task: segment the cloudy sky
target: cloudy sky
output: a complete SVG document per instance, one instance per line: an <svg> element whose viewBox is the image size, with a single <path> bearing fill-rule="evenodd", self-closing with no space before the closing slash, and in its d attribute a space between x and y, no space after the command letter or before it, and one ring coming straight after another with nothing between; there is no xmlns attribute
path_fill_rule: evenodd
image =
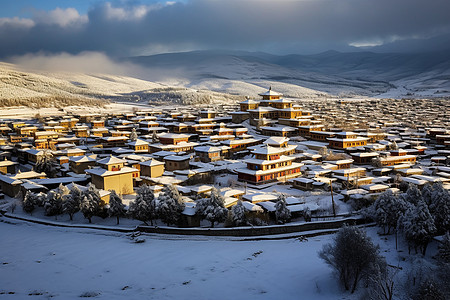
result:
<svg viewBox="0 0 450 300"><path fill-rule="evenodd" d="M103 52L108 55L118 57L180 51L211 49L222 49L260 51L278 54L297 53L316 53L329 50L349 51L360 48L376 50L407 51L444 50L449 46L450 26L450 0L444 0L184 0L180 1L124 0L101 1L97 0L6 0L0 2L0 58L29 53L66 53L75 54L85 51Z"/></svg>

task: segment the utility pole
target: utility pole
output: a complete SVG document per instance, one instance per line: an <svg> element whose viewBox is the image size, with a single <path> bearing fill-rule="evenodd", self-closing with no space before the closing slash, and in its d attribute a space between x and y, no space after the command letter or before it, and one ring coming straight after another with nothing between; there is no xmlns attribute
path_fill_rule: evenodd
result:
<svg viewBox="0 0 450 300"><path fill-rule="evenodd" d="M330 184L331 194L332 206L333 212L333 216L336 217L335 203L334 201L333 194L333 190L332 181L330 178Z"/></svg>

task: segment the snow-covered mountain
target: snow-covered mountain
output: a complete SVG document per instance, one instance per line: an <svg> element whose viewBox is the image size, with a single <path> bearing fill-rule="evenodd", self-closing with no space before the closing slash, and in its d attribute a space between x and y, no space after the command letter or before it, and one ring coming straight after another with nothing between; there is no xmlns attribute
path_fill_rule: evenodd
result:
<svg viewBox="0 0 450 300"><path fill-rule="evenodd" d="M344 53L329 51L314 55L290 55L280 56L257 52L229 51L192 51L194 52L171 53L148 56L133 57L126 59L136 64L149 69L149 76L151 80L177 86L206 89L223 92L254 96L271 85L275 89L290 97L370 96L403 97L405 96L418 97L428 96L439 97L450 95L450 52L416 53L386 53L358 52ZM159 76L157 70L163 70L165 75L172 69L176 77Z"/></svg>
<svg viewBox="0 0 450 300"><path fill-rule="evenodd" d="M99 99L104 99L145 103L164 103L168 101L186 104L232 103L242 100L246 96L257 98L259 93L265 91L269 86L289 97L306 99L311 98L326 99L336 97L370 97L391 98L414 97L450 97L450 52L418 53L401 54L362 52L343 53L330 51L315 55L292 55L280 56L257 52L227 51L195 51L180 53L171 53L149 56L134 57L107 62L115 66L109 70L119 70L121 74L108 74L78 71L44 70L22 65L0 63L0 105L5 106L21 105L34 106L65 106L73 103L81 105L98 104Z"/></svg>

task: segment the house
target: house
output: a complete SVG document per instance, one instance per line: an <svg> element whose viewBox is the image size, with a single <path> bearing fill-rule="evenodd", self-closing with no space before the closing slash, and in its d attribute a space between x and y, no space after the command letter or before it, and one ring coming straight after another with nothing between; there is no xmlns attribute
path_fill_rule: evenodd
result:
<svg viewBox="0 0 450 300"><path fill-rule="evenodd" d="M240 107L240 111L242 112L246 112L249 110L257 109L259 105L259 101L253 100L247 99L249 100L247 100L240 102L239 103Z"/></svg>
<svg viewBox="0 0 450 300"><path fill-rule="evenodd" d="M36 149L54 149L55 145L56 145L57 141L52 139L53 140L41 139L35 139L33 142Z"/></svg>
<svg viewBox="0 0 450 300"><path fill-rule="evenodd" d="M295 118L286 119L284 118L280 118L279 117L278 122L280 125L284 125L292 127L297 127L310 125L311 124L311 120L310 119L302 118L301 119Z"/></svg>
<svg viewBox="0 0 450 300"><path fill-rule="evenodd" d="M103 120L92 120L91 123L91 128L104 128L105 126L105 121Z"/></svg>
<svg viewBox="0 0 450 300"><path fill-rule="evenodd" d="M221 154L222 149L220 147L208 146L199 146L194 148L195 154L199 157L200 161L205 162L205 163L220 160L222 159Z"/></svg>
<svg viewBox="0 0 450 300"><path fill-rule="evenodd" d="M234 112L231 112L230 114L232 118L232 122L236 124L240 124L244 121L248 119L249 119L249 113L245 111L238 111Z"/></svg>
<svg viewBox="0 0 450 300"><path fill-rule="evenodd" d="M0 173L3 174L15 174L16 172L16 167L18 164L19 163L7 160L2 160L4 161L0 161Z"/></svg>
<svg viewBox="0 0 450 300"><path fill-rule="evenodd" d="M363 137L358 136L356 133L352 132L340 132L335 134L337 135L336 136L332 138L328 138L329 143L329 147L335 149L345 149L353 147L362 147L367 145L367 140L368 142L369 138Z"/></svg>
<svg viewBox="0 0 450 300"><path fill-rule="evenodd" d="M40 157L44 155L45 152L43 151L50 151L48 150L47 150L29 149L25 151L26 155L26 160L32 163L32 164L36 164Z"/></svg>
<svg viewBox="0 0 450 300"><path fill-rule="evenodd" d="M3 193L10 197L16 197L16 195L18 195L21 190L21 184L23 183L21 180L15 179L10 176L8 176L0 174L0 186Z"/></svg>
<svg viewBox="0 0 450 300"><path fill-rule="evenodd" d="M42 172L43 173L39 173L32 171L27 172L23 172L10 176L0 174L0 186L4 194L8 195L10 197L16 197L21 190L21 186L24 181L23 180L29 179L33 179L46 178L46 174Z"/></svg>
<svg viewBox="0 0 450 300"><path fill-rule="evenodd" d="M164 157L165 167L166 171L183 170L189 169L189 162L192 156L188 155L172 155Z"/></svg>
<svg viewBox="0 0 450 300"><path fill-rule="evenodd" d="M262 140L258 139L250 138L248 139L242 139L230 140L222 141L221 144L230 147L229 153L234 153L245 150L248 148L246 147L251 147L262 143Z"/></svg>
<svg viewBox="0 0 450 300"><path fill-rule="evenodd" d="M141 176L145 176L153 178L155 177L159 177L163 175L165 168L164 170L165 163L154 159L152 159L139 163L140 168Z"/></svg>
<svg viewBox="0 0 450 300"><path fill-rule="evenodd" d="M313 188L313 183L316 182L312 179L301 177L296 178L292 179L293 187L303 190L312 190Z"/></svg>
<svg viewBox="0 0 450 300"><path fill-rule="evenodd" d="M323 125L305 125L301 126L298 126L298 131L299 135L306 138L310 138L311 136L311 132L313 132L322 131L325 126Z"/></svg>
<svg viewBox="0 0 450 300"><path fill-rule="evenodd" d="M310 136L311 140L322 142L327 142L329 137L330 138L337 136L335 132L323 131L310 131Z"/></svg>
<svg viewBox="0 0 450 300"><path fill-rule="evenodd" d="M243 161L247 164L247 168L236 169L239 181L245 181L257 185L274 182L280 180L285 180L299 176L301 173L300 168L303 164L292 162L296 159L293 157L284 155L286 149L282 148L268 146L258 148L252 151L254 158L247 159Z"/></svg>
<svg viewBox="0 0 450 300"><path fill-rule="evenodd" d="M78 123L79 119L75 118L64 118L59 121L59 125L64 127L67 128L71 128L75 126Z"/></svg>
<svg viewBox="0 0 450 300"><path fill-rule="evenodd" d="M373 159L378 157L379 155L379 153L375 152L356 152L350 154L350 155L354 161L354 164L362 165L365 164L371 164Z"/></svg>
<svg viewBox="0 0 450 300"><path fill-rule="evenodd" d="M79 174L84 174L86 169L92 168L96 165L96 161L95 156L74 156L69 158L69 167L72 172Z"/></svg>
<svg viewBox="0 0 450 300"><path fill-rule="evenodd" d="M109 132L109 130L107 128L103 127L95 127L90 130L91 135L95 136L102 137L106 136Z"/></svg>
<svg viewBox="0 0 450 300"><path fill-rule="evenodd" d="M56 132L52 131L38 131L34 132L34 139L44 139L46 140L55 139L55 140L59 138L61 134L61 133Z"/></svg>
<svg viewBox="0 0 450 300"><path fill-rule="evenodd" d="M55 153L56 156L65 156L69 157L84 156L86 152L85 150L78 148L67 148L69 149L65 149L57 151Z"/></svg>
<svg viewBox="0 0 450 300"><path fill-rule="evenodd" d="M92 182L98 189L109 190L115 190L119 194L125 195L134 193L133 186L133 178L139 177L139 170L135 169L136 168L125 167L126 160L120 159L112 156L101 160L97 162L100 166L100 167L85 170L87 174L91 175Z"/></svg>
<svg viewBox="0 0 450 300"><path fill-rule="evenodd" d="M391 166L403 164L407 164L414 165L416 162L416 156L414 155L402 155L398 156L391 156L376 158L372 161L377 164L379 163L382 166Z"/></svg>
<svg viewBox="0 0 450 300"><path fill-rule="evenodd" d="M216 117L216 112L215 112L211 110L204 110L200 111L200 115L199 113L200 118L212 119Z"/></svg>
<svg viewBox="0 0 450 300"><path fill-rule="evenodd" d="M127 143L130 148L131 149L136 153L148 153L149 151L149 143L143 140L139 139L135 140L137 141L134 141Z"/></svg>
<svg viewBox="0 0 450 300"><path fill-rule="evenodd" d="M196 203L194 202L185 202L185 207L182 213L181 213L178 226L183 228L200 227L201 216L199 216L196 212Z"/></svg>
<svg viewBox="0 0 450 300"><path fill-rule="evenodd" d="M34 136L34 133L39 129L35 126L21 126L23 127L18 127L16 128L16 132L18 135L29 136Z"/></svg>
<svg viewBox="0 0 450 300"><path fill-rule="evenodd" d="M296 135L297 131L297 129L292 127L284 126L286 127L268 127L264 126L260 128L263 135L271 136L275 136L290 137Z"/></svg>
<svg viewBox="0 0 450 300"><path fill-rule="evenodd" d="M185 134L184 134L163 133L158 135L159 140L161 144L168 145L176 145L183 142L187 143L189 139L189 135Z"/></svg>
<svg viewBox="0 0 450 300"><path fill-rule="evenodd" d="M110 136L112 137L100 137L99 140L103 147L104 148L117 147L121 147L125 146L125 145L128 140L129 139L125 136L120 136L114 137Z"/></svg>

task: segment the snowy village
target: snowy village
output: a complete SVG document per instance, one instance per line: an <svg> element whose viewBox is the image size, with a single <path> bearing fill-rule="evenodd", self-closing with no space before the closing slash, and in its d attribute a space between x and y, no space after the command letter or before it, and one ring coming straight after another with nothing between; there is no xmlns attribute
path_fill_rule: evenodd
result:
<svg viewBox="0 0 450 300"><path fill-rule="evenodd" d="M450 294L450 0L393 0L308 0L83 0L0 1L0 300L46 299L59 300L93 299L104 300L448 300Z"/></svg>
<svg viewBox="0 0 450 300"><path fill-rule="evenodd" d="M179 107L169 111L152 109L112 115L95 114L57 117L41 117L30 120L2 120L1 177L2 196L28 214L53 216L64 220L66 214L72 221L74 214L82 215L90 222L102 223L109 217L126 217L142 221L144 225L162 224L178 227L229 227L247 224L257 226L342 218L358 215L382 194L398 195L413 190L433 189L434 184L444 190L450 189L450 135L447 116L440 114L444 103L422 103L429 108L422 121L410 111L424 109L416 104L403 113L392 101L339 101L328 105L318 102L284 98L270 88L258 98L239 102L239 107L227 106L200 109Z"/></svg>
<svg viewBox="0 0 450 300"><path fill-rule="evenodd" d="M402 107L392 100L342 100L330 102L286 98L270 88L257 99L248 99L235 105L224 105L213 107L133 108L131 112L106 114L98 113L71 115L63 111L59 117L37 115L30 119L3 119L0 129L2 134L0 172L2 214L10 218L52 225L64 224L68 226L84 224L117 230L131 227L134 232L130 237L138 244L146 241L140 233L222 236L270 236L334 231L345 225L377 224L384 234L393 234L407 245L408 252L426 254L428 243L449 231L450 147L449 118L441 111L450 109L447 102L427 100L404 101ZM355 277L355 283L344 288L355 291L357 281ZM325 253L321 253L325 261L331 260Z"/></svg>

